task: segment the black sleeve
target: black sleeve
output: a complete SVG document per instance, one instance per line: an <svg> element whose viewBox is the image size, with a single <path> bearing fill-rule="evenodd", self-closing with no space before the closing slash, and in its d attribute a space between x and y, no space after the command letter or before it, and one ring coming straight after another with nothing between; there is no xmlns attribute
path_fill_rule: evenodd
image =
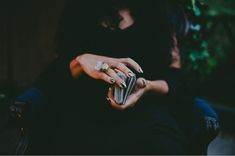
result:
<svg viewBox="0 0 235 156"><path fill-rule="evenodd" d="M168 68L168 69L164 74L162 77L162 79L166 81L168 85L169 89L168 97L169 96L175 96L179 95L184 96L191 96L195 95L196 89L197 80L196 80L194 76L189 74L185 72L181 69L173 68Z"/></svg>
<svg viewBox="0 0 235 156"><path fill-rule="evenodd" d="M170 67L164 75L163 78L167 83L169 88L169 92L166 96L166 98L169 104L174 111L178 111L183 112L183 110L192 110L193 102L193 98L195 98L196 91L197 81L193 75L186 73L181 69L171 68Z"/></svg>
<svg viewBox="0 0 235 156"><path fill-rule="evenodd" d="M172 95L177 94L177 92L178 88L182 85L181 83L183 75L183 73L181 69L173 68L169 68L163 77L163 81L164 79L167 83L169 88L169 93L167 94Z"/></svg>

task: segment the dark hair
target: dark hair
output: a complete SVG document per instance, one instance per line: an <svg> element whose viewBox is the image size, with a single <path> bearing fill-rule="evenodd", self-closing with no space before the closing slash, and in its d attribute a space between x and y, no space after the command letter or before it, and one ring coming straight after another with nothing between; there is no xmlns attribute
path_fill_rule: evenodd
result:
<svg viewBox="0 0 235 156"><path fill-rule="evenodd" d="M65 56L69 56L74 57L73 52L75 52L74 55L80 49L86 48L90 35L97 25L101 19L107 18L110 22L110 26L116 27L120 20L118 13L118 9L126 7L130 9L132 14L135 18L135 22L142 27L145 28L146 34L151 34L151 36L158 36L152 42L157 46L161 46L158 51L165 54L160 55L166 58L168 65L170 62L171 54L170 54L173 43L173 33L176 32L180 34L178 30L182 28L180 25L184 16L182 10L175 0L147 0L143 1L131 0L68 0L62 17L59 24L57 36L56 40L57 46L57 51L59 55Z"/></svg>

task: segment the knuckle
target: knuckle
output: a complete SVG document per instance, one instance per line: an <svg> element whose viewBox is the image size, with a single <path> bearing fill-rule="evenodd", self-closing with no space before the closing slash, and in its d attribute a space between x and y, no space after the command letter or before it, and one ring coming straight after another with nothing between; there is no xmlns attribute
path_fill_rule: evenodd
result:
<svg viewBox="0 0 235 156"><path fill-rule="evenodd" d="M115 71L113 70L109 70L109 75L113 77L116 77L117 75Z"/></svg>
<svg viewBox="0 0 235 156"><path fill-rule="evenodd" d="M126 58L127 63L128 62L131 62L132 60L132 59L128 57L129 58Z"/></svg>
<svg viewBox="0 0 235 156"><path fill-rule="evenodd" d="M126 73L132 72L129 68L125 67L127 68L123 71Z"/></svg>
<svg viewBox="0 0 235 156"><path fill-rule="evenodd" d="M118 62L117 62L116 66L120 68L121 66L122 68L122 63Z"/></svg>
<svg viewBox="0 0 235 156"><path fill-rule="evenodd" d="M112 63L114 67L117 67L119 63L119 62L116 61Z"/></svg>

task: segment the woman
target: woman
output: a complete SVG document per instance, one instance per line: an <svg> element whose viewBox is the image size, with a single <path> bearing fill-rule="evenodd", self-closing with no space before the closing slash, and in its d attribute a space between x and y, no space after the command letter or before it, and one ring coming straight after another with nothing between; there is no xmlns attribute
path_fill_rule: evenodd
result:
<svg viewBox="0 0 235 156"><path fill-rule="evenodd" d="M64 13L58 31L57 45L58 57L52 65L47 68L40 76L36 84L44 92L48 102L42 118L37 124L34 133L39 135L32 137L31 153L42 153L46 152L65 154L185 154L187 151L187 143L170 110L181 105L172 102L176 94L179 85L180 73L176 68L179 68L177 42L173 37L176 30L170 19L169 14L176 5L170 1L150 0L146 2L139 2L132 0L107 0L97 1L81 0L79 1L71 1ZM117 104L114 99L112 86L116 85L122 88L126 87L125 82L120 79L116 73L117 69L129 77L136 73L138 78L134 90L123 105Z"/></svg>

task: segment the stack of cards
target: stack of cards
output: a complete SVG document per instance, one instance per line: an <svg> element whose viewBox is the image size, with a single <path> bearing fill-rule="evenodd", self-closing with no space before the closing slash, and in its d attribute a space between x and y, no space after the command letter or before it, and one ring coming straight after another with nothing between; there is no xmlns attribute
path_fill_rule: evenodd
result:
<svg viewBox="0 0 235 156"><path fill-rule="evenodd" d="M133 89L136 82L136 76L134 73L129 79L124 73L120 72L117 72L117 75L125 82L126 82L127 87L126 88L122 88L116 85L114 87L114 98L116 102L116 103L121 104L119 105L125 104L126 101L128 97L131 93Z"/></svg>

